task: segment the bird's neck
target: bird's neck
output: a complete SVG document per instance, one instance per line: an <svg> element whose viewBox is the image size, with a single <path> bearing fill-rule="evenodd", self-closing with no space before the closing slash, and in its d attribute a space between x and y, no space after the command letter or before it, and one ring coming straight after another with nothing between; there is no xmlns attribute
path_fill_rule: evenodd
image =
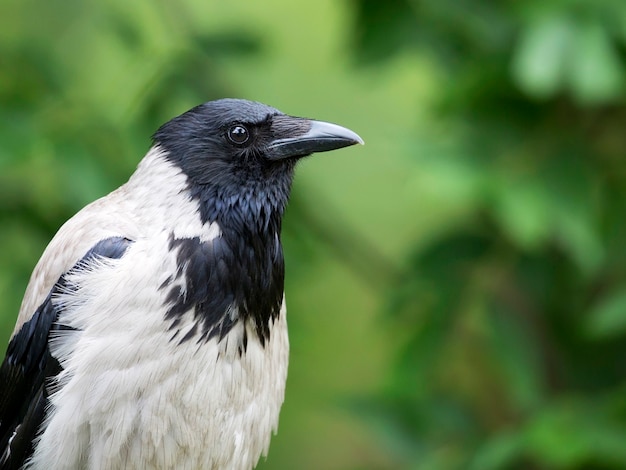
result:
<svg viewBox="0 0 626 470"><path fill-rule="evenodd" d="M203 334L208 338L213 336L222 339L239 321L251 326L261 344L265 345L269 339L272 325L280 315L284 289L284 261L280 235L282 219L290 189L291 181L291 177L256 184L252 179L236 188L222 188L213 186L189 187L192 199L198 202L203 224L211 226L215 224L219 227L221 236L211 241L211 252L221 259L208 259L207 271L216 270L209 279L220 290L219 295L232 302L201 313L200 318ZM195 308L196 314L206 306L205 300L199 298ZM221 320L215 321L215 309L220 310ZM247 338L242 341L244 351ZM213 265L217 260L221 265Z"/></svg>
<svg viewBox="0 0 626 470"><path fill-rule="evenodd" d="M264 179L248 178L237 186L194 185L156 149L147 156L129 182L124 194L144 194L149 182L159 181L158 194L137 198L135 212L146 226L163 226L170 234L169 250L174 254L178 268L176 275L163 284L162 288L166 293L166 317L171 329L177 331L172 337L177 341L223 339L240 321L251 327L263 346L269 339L272 325L280 315L284 286L284 261L280 237L282 218L290 191L292 171L277 171L275 175L264 175ZM193 317L193 328L180 329L190 313ZM248 340L244 335L241 346L244 351Z"/></svg>
<svg viewBox="0 0 626 470"><path fill-rule="evenodd" d="M246 319L252 321L262 345L269 339L271 326L280 314L284 291L284 257L280 238L282 219L290 190L291 178L272 182L272 185L251 185L240 189L238 197L234 198L225 192L215 200L218 210L216 220L221 229L224 241L233 248L234 254L230 267L233 271L233 277L241 282L237 294L239 311Z"/></svg>

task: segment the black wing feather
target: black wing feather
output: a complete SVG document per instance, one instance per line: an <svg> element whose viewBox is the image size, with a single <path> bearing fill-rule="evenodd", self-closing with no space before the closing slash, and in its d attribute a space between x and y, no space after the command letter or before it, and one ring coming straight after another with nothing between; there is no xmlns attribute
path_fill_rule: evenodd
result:
<svg viewBox="0 0 626 470"><path fill-rule="evenodd" d="M30 320L26 322L10 341L4 361L0 367L0 468L4 470L19 469L34 451L33 442L43 421L48 398L46 379L57 375L62 370L59 362L50 354L49 343L49 334L51 330L66 328L55 323L61 310L52 300L59 292L66 292L71 287L67 285L66 276L88 263L96 257L118 259L122 257L131 243L129 239L121 237L112 237L100 241L92 248L66 273L60 277L45 300L39 307Z"/></svg>

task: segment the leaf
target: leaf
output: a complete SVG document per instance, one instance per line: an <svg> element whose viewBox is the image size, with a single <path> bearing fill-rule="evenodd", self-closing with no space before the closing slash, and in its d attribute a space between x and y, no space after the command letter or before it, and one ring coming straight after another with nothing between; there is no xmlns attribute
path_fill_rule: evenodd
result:
<svg viewBox="0 0 626 470"><path fill-rule="evenodd" d="M597 271L605 257L604 248L598 234L597 226L594 222L591 214L581 207L571 203L563 203L559 211L555 211L555 219L554 223L559 238L567 250L583 272L587 274L591 274Z"/></svg>
<svg viewBox="0 0 626 470"><path fill-rule="evenodd" d="M566 58L576 31L573 25L566 16L555 15L548 18L539 20L533 23L524 30L519 43L513 52L512 69L513 79L524 92L536 98L546 98L555 94L563 87L566 62Z"/></svg>
<svg viewBox="0 0 626 470"><path fill-rule="evenodd" d="M623 469L626 464L626 448L624 444L626 437L626 428L594 402L568 398L548 406L541 412L535 415L526 428L524 440L525 452L533 456L540 468L589 468L590 462L605 468L602 464L611 464Z"/></svg>
<svg viewBox="0 0 626 470"><path fill-rule="evenodd" d="M602 298L595 307L592 308L589 314L588 328L588 332L593 338L600 339L626 333L626 286L619 286L621 288Z"/></svg>
<svg viewBox="0 0 626 470"><path fill-rule="evenodd" d="M543 187L532 181L504 181L498 185L493 202L495 215L507 233L517 244L526 249L533 249L538 247L547 237L551 228L551 217L548 197Z"/></svg>
<svg viewBox="0 0 626 470"><path fill-rule="evenodd" d="M507 395L516 408L527 412L536 408L542 399L544 394L541 375L542 367L542 359L539 352L541 347L535 333L515 314L510 307L503 302L493 302L491 307L492 312L489 317L490 325L490 340L494 361L499 367L501 376L507 391Z"/></svg>
<svg viewBox="0 0 626 470"><path fill-rule="evenodd" d="M588 24L579 28L574 40L574 47L570 52L568 64L568 79L571 85L573 95L582 103L596 103L605 102L619 96L623 89L625 77L620 58L607 33L599 24Z"/></svg>
<svg viewBox="0 0 626 470"><path fill-rule="evenodd" d="M492 437L485 441L484 445L478 449L468 466L469 470L485 470L510 468L512 463L518 458L522 447L519 433L505 432Z"/></svg>

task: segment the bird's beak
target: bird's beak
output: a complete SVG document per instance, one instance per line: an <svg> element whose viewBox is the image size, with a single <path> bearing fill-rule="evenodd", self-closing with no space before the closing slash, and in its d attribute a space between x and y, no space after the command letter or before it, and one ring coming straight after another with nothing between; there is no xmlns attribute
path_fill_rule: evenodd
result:
<svg viewBox="0 0 626 470"><path fill-rule="evenodd" d="M268 159L279 160L294 157L302 157L313 153L333 150L357 144L365 144L360 136L348 129L338 125L326 122L293 117L284 115L285 116L275 116L272 125L272 130L275 138L269 145Z"/></svg>

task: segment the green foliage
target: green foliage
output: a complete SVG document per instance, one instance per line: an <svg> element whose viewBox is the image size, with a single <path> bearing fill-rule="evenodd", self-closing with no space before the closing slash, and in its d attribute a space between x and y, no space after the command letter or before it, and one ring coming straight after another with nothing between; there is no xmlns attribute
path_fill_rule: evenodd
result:
<svg viewBox="0 0 626 470"><path fill-rule="evenodd" d="M306 112L351 126L365 138L367 146L302 164L284 227L292 352L287 398L265 468L573 469L626 467L626 128L626 3L622 0L543 0L490 2L486 0L362 0L295 3L284 0L262 3L161 2L8 0L0 3L0 239L0 333L8 339L30 271L56 229L78 209L124 182L149 145L148 136L168 118L202 101L228 95L255 98L294 113ZM350 416L328 403L347 402ZM351 71L344 57L354 58ZM373 317L384 306L382 319Z"/></svg>
<svg viewBox="0 0 626 470"><path fill-rule="evenodd" d="M444 203L451 197L435 191L454 192L467 200L462 214L424 246L418 245L408 254L403 280L393 289L387 315L393 324L399 323L410 332L383 389L360 408L403 468L626 468L626 416L622 407L626 372L626 242L626 3L617 0L532 2L397 0L389 2L358 0L354 37L360 62L382 67L395 54L406 53L428 58L443 80L435 106L437 119L417 136L413 151L418 181L430 181L430 199Z"/></svg>

